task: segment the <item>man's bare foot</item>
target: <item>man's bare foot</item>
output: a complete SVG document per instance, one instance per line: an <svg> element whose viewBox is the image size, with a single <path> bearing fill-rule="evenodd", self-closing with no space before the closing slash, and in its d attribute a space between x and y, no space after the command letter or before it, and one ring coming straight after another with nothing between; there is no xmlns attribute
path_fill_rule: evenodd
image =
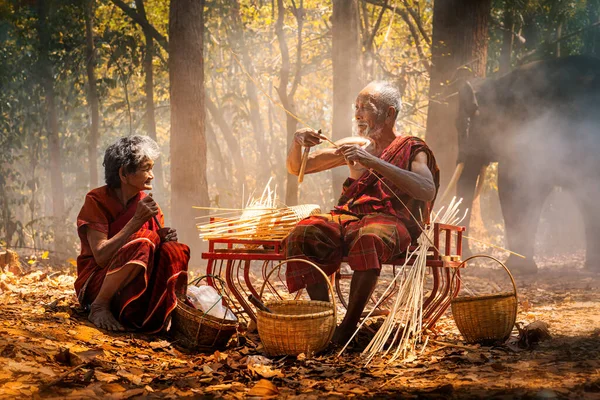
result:
<svg viewBox="0 0 600 400"><path fill-rule="evenodd" d="M110 331L124 331L125 329L115 318L110 310L109 306L100 305L93 303L91 305L91 310L88 317L89 321L90 321L99 328L104 329Z"/></svg>
<svg viewBox="0 0 600 400"><path fill-rule="evenodd" d="M334 334L332 338L332 343L335 345L340 346L344 346L349 341L353 334L355 330L356 329L350 329L346 328L341 325L340 324L335 330Z"/></svg>

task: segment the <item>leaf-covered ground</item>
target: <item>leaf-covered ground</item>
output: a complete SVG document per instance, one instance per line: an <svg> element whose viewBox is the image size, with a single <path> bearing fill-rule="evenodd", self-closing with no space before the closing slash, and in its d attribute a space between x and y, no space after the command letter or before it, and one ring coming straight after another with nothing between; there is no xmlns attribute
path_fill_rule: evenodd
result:
<svg viewBox="0 0 600 400"><path fill-rule="evenodd" d="M358 350L354 349L337 358L333 353L310 358L292 357L267 359L261 355L259 337L249 334L241 347L234 341L227 350L207 354L190 354L173 344L168 337L108 333L95 328L78 309L72 288L74 277L67 272L37 271L20 277L7 273L0 274L0 398L162 398L201 397L235 399L275 396L282 398L422 398L433 399L464 398L539 398L600 399L600 275L585 273L581 268L581 255L564 259L543 260L544 267L536 277L519 281L519 311L517 319L523 326L537 320L549 323L552 339L544 341L530 349L521 349L516 346L483 347L464 343L449 313L440 321L422 353L404 362L390 365L381 360L364 369ZM463 278L475 293L494 287L502 279L501 272L473 266Z"/></svg>

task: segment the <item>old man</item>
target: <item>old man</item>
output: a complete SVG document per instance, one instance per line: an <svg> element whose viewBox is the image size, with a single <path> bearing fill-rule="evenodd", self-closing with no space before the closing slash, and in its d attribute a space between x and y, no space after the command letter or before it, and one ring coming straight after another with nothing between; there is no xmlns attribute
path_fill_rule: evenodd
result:
<svg viewBox="0 0 600 400"><path fill-rule="evenodd" d="M314 173L345 165L349 166L349 177L344 184L338 204L329 214L313 216L301 221L286 239L286 257L307 259L315 263L328 275L335 273L344 256L353 271L347 313L335 332L333 342L341 345L350 338L375 287L383 264L405 252L409 246L421 233L423 224L427 223L439 185L439 171L433 154L423 140L397 132L395 125L401 106L400 91L390 82L377 81L369 84L359 94L355 103L355 123L360 138L350 137L336 142L336 146L311 152L305 167L305 174ZM286 280L290 293L305 288L313 300L328 301L327 287L321 276L306 263L290 262L287 267ZM322 136L312 129L303 129L296 132L294 142L288 151L287 166L289 173L299 175L303 148L321 144Z"/></svg>

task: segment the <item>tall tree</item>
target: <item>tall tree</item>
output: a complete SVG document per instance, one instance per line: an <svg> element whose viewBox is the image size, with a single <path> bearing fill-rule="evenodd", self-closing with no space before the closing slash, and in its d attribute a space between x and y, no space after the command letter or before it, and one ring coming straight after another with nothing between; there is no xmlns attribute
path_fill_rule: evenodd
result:
<svg viewBox="0 0 600 400"><path fill-rule="evenodd" d="M364 50L362 61L363 61L362 69L367 81L372 80L374 76L375 60L375 38L381 25L383 17L386 11L388 0L383 0L377 18L373 27L371 27L370 17L370 13L367 6L367 1L361 1L362 9L361 15L362 17L362 22L361 26L362 30L362 43Z"/></svg>
<svg viewBox="0 0 600 400"><path fill-rule="evenodd" d="M597 57L600 56L600 29L596 27L597 28L592 29L588 29L585 33L583 38L584 46L584 50L585 54L592 55ZM586 7L588 19L587 22L590 26L591 25L600 21L600 0L586 0Z"/></svg>
<svg viewBox="0 0 600 400"><path fill-rule="evenodd" d="M146 110L144 123L146 132L153 140L157 141L155 114L154 88L153 60L155 51L154 46L154 41L151 30L150 23L142 25L145 42L145 50L143 66L145 77L144 86ZM159 203L166 195L165 182L165 178L162 165L162 159L160 156L156 161L154 168L154 174L158 177L157 181L158 197ZM143 21L148 21L143 0L135 0L136 8L140 16Z"/></svg>
<svg viewBox="0 0 600 400"><path fill-rule="evenodd" d="M514 39L514 33L513 33L515 24L514 21L514 0L505 0L503 20L502 43L499 64L499 73L504 74L510 71Z"/></svg>
<svg viewBox="0 0 600 400"><path fill-rule="evenodd" d="M231 20L232 24L231 45L236 52L241 54L241 61L245 70L250 75L245 77L246 95L247 93L250 115L250 121L255 139L260 159L266 161L261 164L261 174L267 174L273 164L269 155L267 144L265 140L263 123L260 111L260 103L256 87L252 77L257 76L249 49L249 44L246 38L246 34L242 20L239 0L232 1Z"/></svg>
<svg viewBox="0 0 600 400"><path fill-rule="evenodd" d="M47 121L46 128L48 143L48 148L53 212L55 232L55 246L60 249L63 244L61 240L63 236L59 234L61 223L58 221L62 221L65 215L64 198L64 191L61 164L61 150L59 134L59 125L58 120L56 95L54 87L53 66L50 58L51 46L52 43L50 27L48 19L49 9L49 2L46 0L37 0L37 7L38 20L36 25L36 29L39 41L39 69L41 84L44 92L45 100L45 109Z"/></svg>
<svg viewBox="0 0 600 400"><path fill-rule="evenodd" d="M352 130L353 106L354 100L361 86L360 71L360 46L358 12L358 5L357 0L334 0L332 18L332 57L333 79L333 104L332 139L338 140L344 137L351 136ZM346 175L343 169L337 168L332 170L333 178L333 190L334 198L339 197Z"/></svg>
<svg viewBox="0 0 600 400"><path fill-rule="evenodd" d="M445 188L454 169L458 147L456 130L454 126L456 111L456 92L465 75L484 77L487 57L488 26L491 4L491 0L447 0L434 2L433 19L432 64L430 82L426 137L428 143L434 152L441 171L441 191Z"/></svg>
<svg viewBox="0 0 600 400"><path fill-rule="evenodd" d="M91 117L91 122L88 143L88 159L90 171L90 187L94 188L98 186L97 150L99 135L99 107L96 78L95 72L96 60L94 45L93 26L94 10L95 0L87 0L84 2L85 12L86 38L86 69L88 80L88 89L87 96Z"/></svg>
<svg viewBox="0 0 600 400"><path fill-rule="evenodd" d="M206 172L207 166L207 148L205 134L205 106L203 44L204 18L204 0L171 0L169 14L169 67L171 110L171 137L170 144L171 166L171 203L173 226L177 227L182 241L188 244L192 249L193 262L199 260L199 243L198 235L194 222L194 213L192 209L194 205L207 206L209 202Z"/></svg>
<svg viewBox="0 0 600 400"><path fill-rule="evenodd" d="M283 0L277 0L278 17L275 26L275 30L278 40L281 53L281 67L279 76L280 80L277 90L280 100L284 108L290 112L286 114L286 127L287 147L291 146L297 125L297 120L291 114L295 114L295 107L294 98L301 79L302 45L302 34L304 13L303 0L300 0L300 7L296 7L294 2L292 2L292 12L296 18L297 26L296 66L292 85L289 92L287 90L291 68L289 50L284 31L284 25L285 9L283 4ZM289 206L298 205L298 186L297 177L288 173L286 184L285 203Z"/></svg>
<svg viewBox="0 0 600 400"><path fill-rule="evenodd" d="M212 118L221 131L231 154L231 158L233 158L233 162L236 167L236 171L235 176L239 187L245 186L245 176L246 170L244 161L238 141L227 122L221 109L216 106L211 100L209 96L205 96L205 101L206 107Z"/></svg>

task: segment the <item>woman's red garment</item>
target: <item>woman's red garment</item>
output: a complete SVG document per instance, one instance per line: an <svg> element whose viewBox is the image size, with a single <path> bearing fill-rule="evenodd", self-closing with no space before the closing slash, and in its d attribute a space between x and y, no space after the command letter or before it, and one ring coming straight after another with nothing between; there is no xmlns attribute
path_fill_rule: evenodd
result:
<svg viewBox="0 0 600 400"><path fill-rule="evenodd" d="M147 221L112 258L107 266L101 267L95 262L87 236L87 229L93 229L106 234L109 239L119 232L134 215L138 202L147 195L142 191L124 206L113 189L103 186L88 193L77 220L78 234L81 241L81 253L77 260L77 278L75 282L75 288L80 304L85 307L89 306L97 296L107 274L114 273L127 264L138 264L144 268L144 272L139 274L132 282L115 295L111 306L114 314L124 326L152 333L160 331L177 304L177 293L185 289L187 282L187 266L190 254L189 247L177 242L169 242L161 243L157 232L159 228L154 219ZM164 223L164 215L159 211L157 218L162 227Z"/></svg>

